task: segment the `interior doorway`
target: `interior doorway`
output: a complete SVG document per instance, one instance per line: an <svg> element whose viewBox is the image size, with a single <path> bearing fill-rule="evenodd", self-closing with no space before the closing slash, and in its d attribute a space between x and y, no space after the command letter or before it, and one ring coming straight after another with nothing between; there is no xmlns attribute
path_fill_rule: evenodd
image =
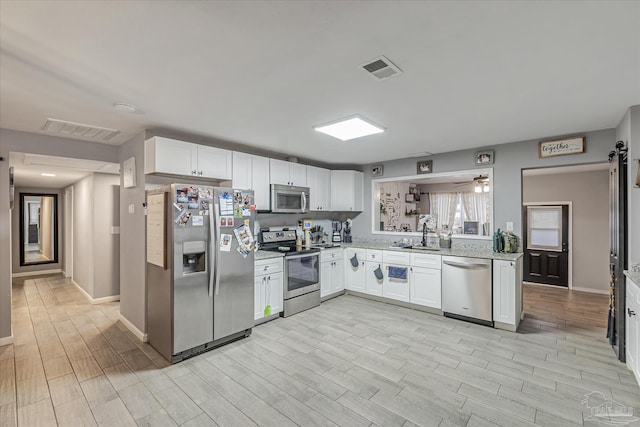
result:
<svg viewBox="0 0 640 427"><path fill-rule="evenodd" d="M527 282L550 285L569 288L570 254L571 202L545 204L539 203L526 203L523 210L523 241L524 263L523 279Z"/></svg>
<svg viewBox="0 0 640 427"><path fill-rule="evenodd" d="M609 247L609 164L605 161L600 163L522 170L522 214L523 234L522 238L524 255L523 278L525 282L550 285L562 289L608 294L609 288L609 273L608 269Z"/></svg>

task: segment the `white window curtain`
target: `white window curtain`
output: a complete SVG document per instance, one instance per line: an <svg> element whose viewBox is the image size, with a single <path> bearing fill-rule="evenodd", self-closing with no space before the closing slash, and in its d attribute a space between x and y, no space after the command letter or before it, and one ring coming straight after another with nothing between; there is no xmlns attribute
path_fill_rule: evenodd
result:
<svg viewBox="0 0 640 427"><path fill-rule="evenodd" d="M447 225L451 230L455 219L458 193L429 193L429 199L431 207L431 213L437 215L438 228L442 228L443 225Z"/></svg>
<svg viewBox="0 0 640 427"><path fill-rule="evenodd" d="M487 210L488 202L488 193L480 193L470 192L468 193L462 193L462 204L463 202L465 220L470 221L478 221L479 225L485 224L487 222L488 214Z"/></svg>

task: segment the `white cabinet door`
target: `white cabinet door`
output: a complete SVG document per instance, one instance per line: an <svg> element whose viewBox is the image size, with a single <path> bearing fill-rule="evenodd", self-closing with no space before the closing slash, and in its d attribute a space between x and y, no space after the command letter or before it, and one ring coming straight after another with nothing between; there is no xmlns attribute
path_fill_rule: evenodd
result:
<svg viewBox="0 0 640 427"><path fill-rule="evenodd" d="M626 279L626 310L624 314L626 321L625 329L626 331L625 343L626 347L626 363L628 368L638 377L640 377L638 365L638 349L639 345L638 340L639 336L638 325L638 317L640 314L638 311L638 296L639 290L631 280Z"/></svg>
<svg viewBox="0 0 640 427"><path fill-rule="evenodd" d="M346 282L345 285L347 289L359 292L366 292L365 275L365 249L347 249L345 252L344 269L345 267L345 278ZM355 267L352 265L351 260L355 254L357 263Z"/></svg>
<svg viewBox="0 0 640 427"><path fill-rule="evenodd" d="M270 177L269 158L258 156L252 156L252 170L251 187L254 191L256 209L261 210L266 210L270 209Z"/></svg>
<svg viewBox="0 0 640 427"><path fill-rule="evenodd" d="M415 304L434 308L441 309L441 270L421 267L411 267L411 273L410 286L411 290L410 297L410 302Z"/></svg>
<svg viewBox="0 0 640 427"><path fill-rule="evenodd" d="M231 151L202 145L196 145L197 149L197 158L198 163L197 168L199 177L210 178L220 180L232 180L232 171L233 157Z"/></svg>
<svg viewBox="0 0 640 427"><path fill-rule="evenodd" d="M270 183L273 184L287 185L291 185L289 170L289 162L276 159L270 159Z"/></svg>
<svg viewBox="0 0 640 427"><path fill-rule="evenodd" d="M514 261L494 260L493 263L493 320L512 325L516 325L516 270Z"/></svg>
<svg viewBox="0 0 640 427"><path fill-rule="evenodd" d="M365 285L366 283L366 293L371 295L382 296L384 277L383 280L378 280L375 276L374 272L379 266L382 270L382 264L374 262L366 262L365 270L366 272ZM384 269L383 274L384 276Z"/></svg>
<svg viewBox="0 0 640 427"><path fill-rule="evenodd" d="M310 190L310 201L309 203L311 211L326 211L331 210L330 201L331 203L331 190L330 186L331 178L331 171L327 169L311 166L307 166L307 185Z"/></svg>
<svg viewBox="0 0 640 427"><path fill-rule="evenodd" d="M410 280L409 267L384 263L383 266L384 278L382 287L383 293L383 297L406 302L409 302L410 296ZM389 267L396 267L400 269L406 269L406 278L404 279L389 277Z"/></svg>
<svg viewBox="0 0 640 427"><path fill-rule="evenodd" d="M290 174L289 172L291 185L296 186L307 187L307 166L303 164L289 162Z"/></svg>
<svg viewBox="0 0 640 427"><path fill-rule="evenodd" d="M252 189L252 155L250 154L234 151L232 157L233 161L232 170L232 187L238 189Z"/></svg>
<svg viewBox="0 0 640 427"><path fill-rule="evenodd" d="M355 171L332 170L330 178L331 184L331 209L335 211L363 211L363 172Z"/></svg>
<svg viewBox="0 0 640 427"><path fill-rule="evenodd" d="M265 304L270 306L270 315L277 314L283 311L283 272L270 273L266 278L265 287Z"/></svg>
<svg viewBox="0 0 640 427"><path fill-rule="evenodd" d="M320 263L320 294L321 298L331 294L332 282L333 261L328 261Z"/></svg>
<svg viewBox="0 0 640 427"><path fill-rule="evenodd" d="M343 291L345 287L344 276L345 273L344 268L344 261L342 257L333 261L332 278L332 293Z"/></svg>
<svg viewBox="0 0 640 427"><path fill-rule="evenodd" d="M197 165L192 163L192 152L197 153L196 145L187 142L161 137L154 137L145 141L145 174L157 173L186 176L195 176L197 173Z"/></svg>
<svg viewBox="0 0 640 427"><path fill-rule="evenodd" d="M255 277L254 284L254 320L258 320L264 317L263 313L265 301L264 298L264 289L266 280L266 276L261 275Z"/></svg>

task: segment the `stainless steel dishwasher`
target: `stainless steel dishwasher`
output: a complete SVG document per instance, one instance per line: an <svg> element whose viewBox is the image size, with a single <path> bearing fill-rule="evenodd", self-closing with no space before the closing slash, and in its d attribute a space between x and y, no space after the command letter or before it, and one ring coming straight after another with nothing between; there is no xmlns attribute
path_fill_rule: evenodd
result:
<svg viewBox="0 0 640 427"><path fill-rule="evenodd" d="M485 325L493 326L492 311L492 261L488 259L471 258L448 256L442 256L442 309L445 316L466 320Z"/></svg>

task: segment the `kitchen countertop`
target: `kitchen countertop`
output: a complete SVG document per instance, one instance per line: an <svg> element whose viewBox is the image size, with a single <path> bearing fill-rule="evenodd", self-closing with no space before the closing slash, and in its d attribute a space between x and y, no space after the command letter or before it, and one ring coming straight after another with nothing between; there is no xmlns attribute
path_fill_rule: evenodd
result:
<svg viewBox="0 0 640 427"><path fill-rule="evenodd" d="M628 278L633 282L639 287L640 287L640 272L636 272L628 270L624 270L624 275Z"/></svg>
<svg viewBox="0 0 640 427"><path fill-rule="evenodd" d="M358 242L350 243L341 243L341 247L350 248L358 248L384 250L417 253L422 253L448 256L452 256L501 260L514 261L523 256L523 252L507 253L499 253L493 252L492 248L475 245L455 246L450 249L429 250L415 249L409 249L394 247L390 247L391 242L385 241Z"/></svg>
<svg viewBox="0 0 640 427"><path fill-rule="evenodd" d="M280 258L284 257L284 253L271 251L263 250L259 250L255 252L254 259L255 260L259 260L276 258Z"/></svg>

